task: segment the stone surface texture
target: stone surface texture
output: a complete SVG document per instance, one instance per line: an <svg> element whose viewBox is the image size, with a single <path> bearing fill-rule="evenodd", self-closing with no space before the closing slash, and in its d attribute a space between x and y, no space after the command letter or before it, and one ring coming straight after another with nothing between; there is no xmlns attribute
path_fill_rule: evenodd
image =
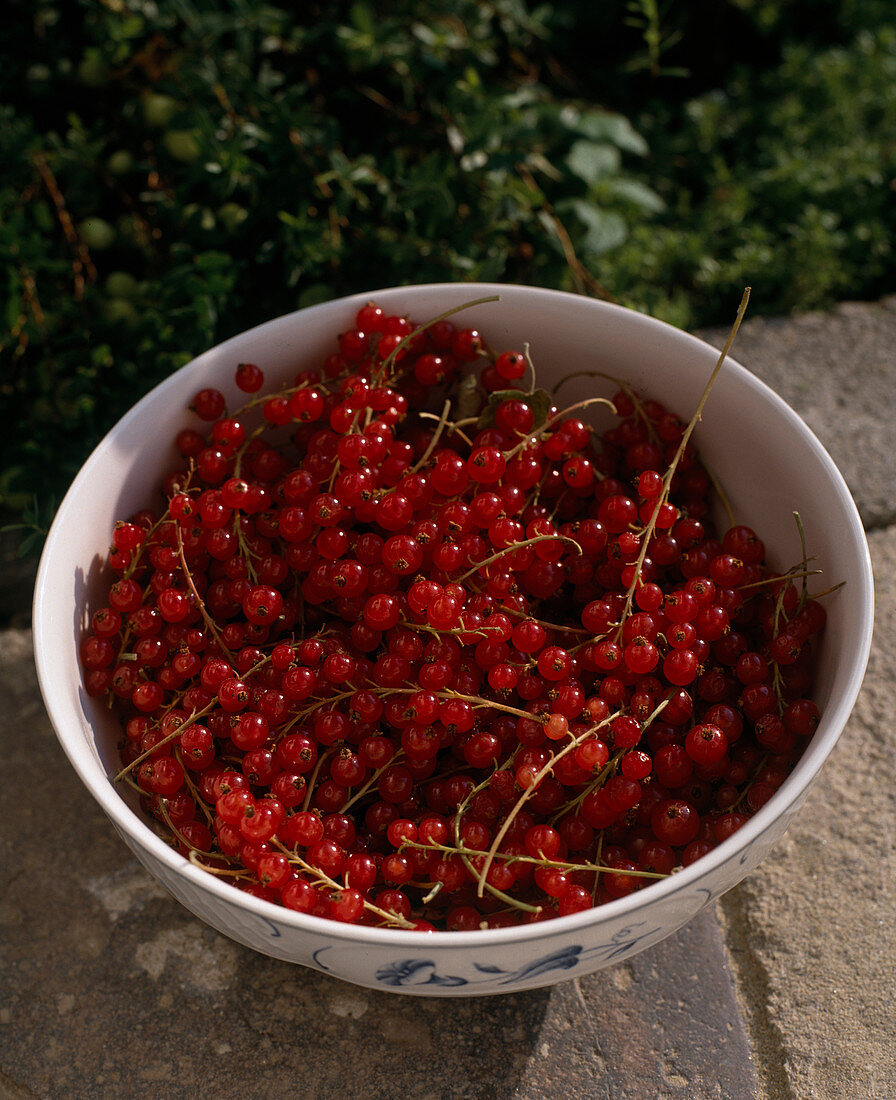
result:
<svg viewBox="0 0 896 1100"><path fill-rule="evenodd" d="M896 1095L896 1012L894 1004L896 881L896 788L892 781L896 703L896 460L889 408L896 378L896 298L793 319L745 322L733 354L772 386L808 421L843 471L868 529L877 583L876 639L865 684L842 741L784 840L752 876L671 938L624 964L588 977L516 996L447 1001L418 999L364 990L252 953L201 924L146 875L85 791L59 748L40 699L22 610L0 637L0 1025L0 1100L69 1100L320 1097L364 1097L373 1100L717 1100L889 1100ZM703 336L720 347L726 334L709 331Z"/></svg>
<svg viewBox="0 0 896 1100"><path fill-rule="evenodd" d="M778 392L809 424L834 459L853 493L868 534L875 580L875 636L866 678L851 718L836 749L784 839L754 875L720 901L719 907L764 1095L771 1100L853 1100L889 1100L896 1095L896 997L892 980L896 963L896 793L890 764L896 751L896 522L896 433L892 411L896 380L896 296L877 303L844 303L828 314L746 322L737 338L733 356ZM721 348L726 334L714 330L703 337Z"/></svg>

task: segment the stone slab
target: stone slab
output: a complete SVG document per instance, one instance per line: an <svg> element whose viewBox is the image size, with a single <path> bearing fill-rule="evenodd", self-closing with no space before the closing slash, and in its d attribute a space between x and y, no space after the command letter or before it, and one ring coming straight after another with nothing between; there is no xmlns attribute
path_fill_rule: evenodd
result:
<svg viewBox="0 0 896 1100"><path fill-rule="evenodd" d="M747 319L738 333L731 354L787 401L816 433L837 464L853 494L866 528L891 524L896 516L896 429L892 412L896 380L896 295L875 303L844 303L827 313L812 313L793 318ZM712 345L722 348L728 332L715 329L698 333Z"/></svg>
<svg viewBox="0 0 896 1100"><path fill-rule="evenodd" d="M892 987L896 956L893 916L896 911L896 790L891 781L896 705L896 585L893 580L896 563L896 441L892 413L896 381L896 296L877 303L843 303L829 313L792 318L747 320L738 335L732 355L780 394L810 425L836 462L854 496L869 537L876 580L875 638L867 676L853 715L839 745L782 843L752 876L723 899L720 905L763 1095L771 1100L853 1100L889 1100L896 1095L896 998ZM715 330L701 335L720 348L727 333Z"/></svg>
<svg viewBox="0 0 896 1100"><path fill-rule="evenodd" d="M0 629L11 627L29 627L31 619L31 607L33 588L38 564L36 558L22 556L17 552L22 538L19 531L4 531L0 528Z"/></svg>
<svg viewBox="0 0 896 1100"><path fill-rule="evenodd" d="M755 873L721 901L721 908L765 1094L772 1100L892 1100L896 1093L896 786L893 782L896 730L896 526L869 537L876 580L876 635L865 683L842 738L785 837Z"/></svg>
<svg viewBox="0 0 896 1100"><path fill-rule="evenodd" d="M296 1094L307 1098L364 1097L373 1100L537 1100L562 1094L570 1100L754 1100L758 1085L715 911L706 911L677 935L624 964L582 979L514 996L457 1000L424 1000L362 989L250 952L202 924L165 893L135 861L82 786L60 751L38 695L27 630L0 632L0 731L0 818L4 823L0 873L0 1099L191 1100L197 1096L257 1100Z"/></svg>
<svg viewBox="0 0 896 1100"><path fill-rule="evenodd" d="M56 744L36 688L26 628L0 632L0 935L0 1100L25 1098L274 1097L281 1095L540 1100L557 1097L621 1100L754 1100L888 1100L896 1095L896 1017L893 994L896 797L891 779L896 705L896 491L896 449L890 411L896 380L896 297L876 304L845 304L828 313L782 320L749 319L739 335L733 354L780 393L810 424L844 473L869 531L877 581L877 631L868 676L843 740L785 839L754 875L675 936L626 964L580 980L512 997L440 1002L369 992L253 954L205 927L168 897L131 857L78 781ZM726 333L701 334L720 347ZM28 623L21 608L14 627Z"/></svg>

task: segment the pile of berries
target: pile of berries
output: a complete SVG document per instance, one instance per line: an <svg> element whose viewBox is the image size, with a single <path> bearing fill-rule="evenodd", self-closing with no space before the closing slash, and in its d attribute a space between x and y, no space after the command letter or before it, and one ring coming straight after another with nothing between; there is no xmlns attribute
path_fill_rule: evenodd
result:
<svg viewBox="0 0 896 1100"><path fill-rule="evenodd" d="M481 334L449 315L420 326L370 303L326 359L277 392L264 393L264 372L252 363L235 365L245 407L229 412L222 392L205 388L193 401L198 426L176 435L179 462L162 482L160 504L115 525L107 603L94 613L80 650L87 691L117 707L122 723L120 782L131 785L168 839L190 860L254 895L321 918L402 928L468 930L551 919L627 895L699 859L739 828L783 784L819 719L810 695L813 644L826 619L822 604L808 592L805 560L783 575L767 567L762 540L747 526L713 527L713 481L690 440L693 423L613 382L612 395L561 411L532 382L532 365L522 350L492 351ZM612 426L600 433L575 414L598 400L612 409Z"/></svg>

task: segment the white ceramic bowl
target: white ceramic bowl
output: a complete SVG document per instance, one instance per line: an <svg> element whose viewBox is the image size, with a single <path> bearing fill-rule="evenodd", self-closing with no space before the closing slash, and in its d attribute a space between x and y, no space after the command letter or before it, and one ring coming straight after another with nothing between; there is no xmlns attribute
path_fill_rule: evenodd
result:
<svg viewBox="0 0 896 1100"><path fill-rule="evenodd" d="M334 335L349 327L359 306L371 300L420 322L483 295L500 294L500 302L474 307L463 315L464 323L478 326L498 350L529 343L541 385L576 370L599 369L624 379L689 419L719 354L691 335L637 313L587 298L529 287L457 284L394 288L314 306L262 325L199 356L148 394L116 425L88 459L62 503L47 540L36 584L33 621L36 662L45 703L63 748L80 777L137 858L186 908L230 938L275 958L305 965L363 986L420 995L463 996L504 993L552 984L618 962L664 939L750 872L781 837L833 748L853 707L868 657L872 628L872 575L864 532L849 491L829 456L799 417L765 385L731 359L725 362L694 439L734 502L738 521L755 526L777 567L788 568L802 557L792 510L801 512L808 545L829 582L846 581L846 586L827 600L828 622L820 654L816 693L823 720L793 773L770 801L735 834L696 864L625 898L576 915L508 930L428 934L343 925L292 912L246 895L195 867L160 840L109 779L117 771L116 720L84 692L76 653L89 613L102 602L102 566L115 520L142 508L172 455L171 442L177 429L195 422L186 409L196 390L212 384L236 400L232 378L236 364L247 359L261 365L271 383L292 376L301 365L316 365L333 347ZM599 391L598 382L578 379L562 391L567 404Z"/></svg>

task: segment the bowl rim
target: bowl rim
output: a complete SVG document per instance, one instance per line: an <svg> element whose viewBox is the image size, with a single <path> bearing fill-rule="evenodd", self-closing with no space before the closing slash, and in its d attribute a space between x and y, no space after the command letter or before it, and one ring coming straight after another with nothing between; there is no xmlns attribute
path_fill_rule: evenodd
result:
<svg viewBox="0 0 896 1100"><path fill-rule="evenodd" d="M776 392L729 354L725 365L747 386L778 409L813 452L836 493L861 570L849 581L861 603L860 625L848 675L849 689L839 698L828 703L819 726L793 771L771 799L731 836L694 863L630 895L575 914L508 928L428 932L423 940L420 931L346 924L301 913L240 891L191 863L167 844L124 800L96 758L76 752L81 730L75 736L56 702L48 654L53 650L52 613L45 614L55 553L72 499L118 435L141 416L143 408L176 377L213 358L225 356L229 347L297 323L302 316L337 314L375 299L380 303L426 292L458 294L471 298L491 296L575 301L580 309L602 312L705 355L719 352L702 339L657 318L623 306L563 291L526 285L472 282L399 285L347 295L269 319L206 349L146 393L105 435L83 464L61 502L46 540L35 582L32 612L35 665L45 706L65 754L86 787L124 837L205 893L265 920L335 942L400 949L477 948L543 940L608 924L681 893L745 852L777 820L802 801L841 734L857 698L869 659L873 629L874 595L870 550L856 505L839 469L809 426Z"/></svg>

